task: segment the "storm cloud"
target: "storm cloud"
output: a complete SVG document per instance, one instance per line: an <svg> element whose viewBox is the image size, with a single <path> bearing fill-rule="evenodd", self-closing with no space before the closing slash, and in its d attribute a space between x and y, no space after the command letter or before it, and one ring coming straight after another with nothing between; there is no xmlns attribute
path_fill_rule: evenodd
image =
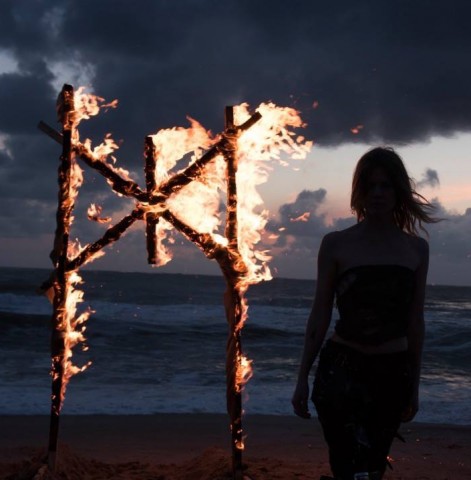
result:
<svg viewBox="0 0 471 480"><path fill-rule="evenodd" d="M335 218L327 224L325 214L319 212L321 205L326 201L327 193L325 189L320 189L316 191L301 191L294 202L282 205L279 210L279 220L269 222L268 229L278 235L277 243L272 247L276 254L273 264L274 268L282 275L290 271L290 264L295 263L299 265L298 269L305 277L316 276L316 266L315 262L322 239L325 234L332 231L345 229L355 224L357 219L352 216ZM431 202L435 209L432 216L441 220L437 223L423 224L424 230L420 231L421 235L428 239L431 253L430 262L433 277L437 276L440 269L440 278L446 277L451 284L469 284L471 268L471 208L467 209L463 215L447 210L436 197Z"/></svg>
<svg viewBox="0 0 471 480"><path fill-rule="evenodd" d="M53 230L57 187L54 180L60 148L35 128L40 119L57 126L54 105L61 83L90 84L95 92L109 100L119 99L119 108L84 124L84 135L100 140L107 131L123 143L118 154L119 164L132 171L137 181L142 181L143 136L176 125L185 125L188 114L216 133L223 129L223 106L247 101L253 107L266 100L298 109L307 125L303 135L326 147L350 143L378 143L399 145L426 141L435 135L448 136L471 130L471 61L471 33L468 22L471 12L470 2L460 0L447 4L425 0L384 2L364 1L313 2L308 0L257 2L246 0L117 1L67 0L5 0L0 3L0 145L1 219L6 237L31 236ZM297 239L291 244L310 251L329 227L319 210L327 193L321 188L300 193L295 202L280 207L279 221L270 223L269 229L286 228L277 241L288 248L288 238ZM77 215L81 217L88 201L94 201L103 180L89 172ZM106 188L100 199L108 213L120 210L122 201ZM438 174L430 168L418 185L438 186ZM450 218L450 225L465 226L467 219ZM333 226L348 224L351 220L337 219ZM12 64L3 70L2 55Z"/></svg>

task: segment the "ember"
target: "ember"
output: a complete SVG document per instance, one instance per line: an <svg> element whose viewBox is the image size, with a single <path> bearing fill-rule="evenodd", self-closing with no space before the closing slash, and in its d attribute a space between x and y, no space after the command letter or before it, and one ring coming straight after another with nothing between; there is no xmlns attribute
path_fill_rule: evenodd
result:
<svg viewBox="0 0 471 480"><path fill-rule="evenodd" d="M84 324L90 312L76 316L76 306L84 294L75 287L81 281L78 271L81 266L103 254L103 248L119 239L136 220L144 220L145 226L148 262L157 267L171 260L170 244L172 231L177 230L201 249L207 258L216 260L226 280L227 288L224 301L229 329L226 366L227 380L227 407L231 422L234 478L242 478L242 451L244 447L242 424L242 390L252 374L251 363L242 353L241 334L248 308L245 294L249 285L272 278L267 263L271 257L265 252L255 250L267 221L267 212L254 213L263 203L255 187L267 180L269 171L268 161L275 159L282 164L281 154L287 154L294 158L304 158L313 144L289 129L303 126L297 112L289 108L282 108L270 103L260 105L256 113L250 115L246 103L236 107L226 107L224 133L213 138L196 120L189 119L192 127L163 130L145 138L145 190L130 178L128 172L111 164L107 160L119 146L108 134L102 144L92 149L91 140L80 141L78 126L81 121L99 113L101 107L116 107L117 101L106 104L102 98L85 94L82 87L75 92L71 86L65 85L58 99L58 111L62 134L41 122L39 128L63 145L59 173L59 195L55 241L51 256L55 269L52 277L53 297L52 368L52 400L48 463L51 470L55 468L60 413L69 378L89 365L78 367L72 364L72 348L84 340ZM82 176L76 158L103 175L116 193L137 200L134 209L105 232L98 240L81 248L74 247L69 237L75 200L82 182ZM171 177L168 173L179 159L192 152L193 156L188 166ZM101 223L110 222L109 218L101 217L101 207L92 204L88 212L89 219ZM221 225L220 192L226 192L225 234L217 233ZM199 211L195 204L203 205Z"/></svg>

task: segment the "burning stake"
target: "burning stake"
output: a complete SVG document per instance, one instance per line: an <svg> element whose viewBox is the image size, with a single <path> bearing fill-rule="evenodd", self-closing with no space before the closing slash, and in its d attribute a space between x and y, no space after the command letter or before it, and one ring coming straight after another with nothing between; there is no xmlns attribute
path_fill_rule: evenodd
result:
<svg viewBox="0 0 471 480"><path fill-rule="evenodd" d="M81 301L81 293L72 286L80 280L78 270L84 264L100 256L104 247L118 240L136 220L145 220L148 262L157 266L163 264L161 239L162 235L161 224L172 226L200 248L207 257L217 261L226 280L227 288L224 301L229 329L226 365L227 387L227 407L231 422L233 473L235 479L242 479L242 451L244 447L242 431L242 390L250 375L250 362L242 355L241 330L247 315L247 303L244 296L250 284L271 278L265 264L269 257L260 252L256 257L250 249L259 239L243 241L244 251L241 250L241 230L239 223L240 207L237 196L237 176L241 136L263 118L259 111L236 126L234 116L248 115L244 107L226 107L224 133L214 141L203 135L204 143L213 144L199 159L194 159L188 167L169 178L160 178L155 167L168 171L171 161L161 166L157 162L165 158L165 153L158 147L161 137L147 136L145 142L145 168L146 190L142 190L126 173L108 164L105 159L117 146L110 138L92 151L90 141L80 142L77 126L82 119L98 113L100 98L92 96L84 96L80 89L75 93L71 86L65 85L59 97L58 112L62 127L62 135L41 121L38 127L63 146L59 176L59 196L56 233L52 258L55 270L51 277L54 290L52 346L52 399L48 465L52 471L56 465L59 418L68 380L73 374L85 369L76 367L71 362L73 346L82 340L84 314L75 319L77 301ZM81 172L75 160L75 156L103 175L116 193L135 198L136 205L133 211L107 230L101 238L72 254L69 238L74 202L81 184ZM208 177L207 166L219 162L222 156L225 160L226 180L226 214L225 237L214 235L207 230L195 228L179 216L185 213L179 210L175 213L171 199L184 188ZM256 151L266 158L277 158L280 151L295 152L299 159L309 151L312 144L299 137L294 141L285 126L303 126L293 109L282 109L272 104L261 104L260 109L265 109L269 121L282 124L277 131L272 125L265 125L259 135L262 140L258 150L249 138L245 151ZM258 222L258 226L250 229L251 234L259 229L263 222ZM201 134L202 127L193 120L193 125ZM262 258L262 266L254 264Z"/></svg>

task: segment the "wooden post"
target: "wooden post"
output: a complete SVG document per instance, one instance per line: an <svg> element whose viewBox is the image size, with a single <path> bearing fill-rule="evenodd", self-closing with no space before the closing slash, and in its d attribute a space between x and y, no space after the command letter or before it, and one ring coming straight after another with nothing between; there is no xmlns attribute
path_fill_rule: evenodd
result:
<svg viewBox="0 0 471 480"><path fill-rule="evenodd" d="M69 274L66 270L67 257L72 211L74 207L74 199L71 193L72 144L74 105L74 90L69 84L64 86L58 98L57 108L59 120L62 124L62 131L63 145L58 172L59 192L56 219L57 225L55 235L54 246L51 256L55 269L54 292L51 343L52 371L52 387L48 457L49 470L54 471L56 467L60 412L63 398L64 378L66 365L65 350L65 342L66 308L68 291L67 287Z"/></svg>
<svg viewBox="0 0 471 480"><path fill-rule="evenodd" d="M232 454L232 461L233 479L242 480L243 476L242 457L243 446L242 425L242 394L241 387L238 383L237 373L240 366L241 352L240 325L242 318L242 299L239 287L240 278L234 274L230 276L226 275L227 289L225 301L226 309L226 315L229 326L226 361L227 407L231 422ZM236 179L237 167L237 130L234 123L233 107L229 106L225 108L225 131L224 136L226 140L224 155L227 165L227 198L225 235L228 241L229 256L233 252L238 255L237 191Z"/></svg>
<svg viewBox="0 0 471 480"><path fill-rule="evenodd" d="M155 150L155 146L151 136L147 136L145 139L145 176L147 192L149 198L154 194L156 189L155 170L156 165ZM159 221L159 215L155 213L149 212L145 215L146 225L146 240L148 259L148 263L152 265L157 265L157 260L156 255L157 243L156 228Z"/></svg>
<svg viewBox="0 0 471 480"><path fill-rule="evenodd" d="M69 277L83 264L92 259L97 252L120 237L137 220L146 219L147 246L149 263L156 263L156 238L155 227L161 215L191 241L200 247L208 258L216 259L225 277L227 288L224 301L229 329L226 360L227 408L231 421L233 479L240 480L244 479L242 461L243 442L242 427L242 387L240 376L242 359L241 330L245 306L244 295L246 287L242 281L247 269L238 249L237 191L236 179L237 169L237 139L240 132L249 128L262 117L258 111L240 126L234 124L233 107L225 107L225 131L223 137L199 159L182 171L176 174L157 188L155 180L155 147L150 136L145 139L145 159L146 191L142 191L134 181L123 178L105 162L96 158L85 145L73 141L74 119L74 92L71 86L65 84L58 100L58 112L62 127L62 134L42 122L38 127L63 146L59 171L59 194L57 216L57 225L53 250L51 256L55 269L53 276L54 296L53 327L51 344L52 358L52 397L48 460L49 470L54 471L56 464L60 413L65 389L66 359L66 327L68 319L66 309L68 290L70 286ZM227 247L216 243L211 234L197 232L166 209L158 213L149 213L138 203L133 211L105 233L102 238L89 245L74 259L68 260L68 248L70 228L75 197L71 183L71 173L74 154L107 178L115 191L143 203L153 205L166 202L167 198L201 176L205 165L222 153L227 163L227 202L225 235L228 241Z"/></svg>

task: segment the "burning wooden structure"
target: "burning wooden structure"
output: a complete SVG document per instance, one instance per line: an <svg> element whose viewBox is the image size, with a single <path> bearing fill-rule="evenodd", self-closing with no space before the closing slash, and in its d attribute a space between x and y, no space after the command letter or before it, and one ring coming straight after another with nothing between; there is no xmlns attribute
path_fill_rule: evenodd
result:
<svg viewBox="0 0 471 480"><path fill-rule="evenodd" d="M145 190L105 160L112 148L98 154L86 143L80 143L77 129L81 118L88 118L87 114L93 114L88 106L81 117L73 87L65 84L58 98L57 110L62 129L62 134L40 121L39 128L63 146L58 175L59 189L56 232L51 258L55 268L50 282L53 289L53 306L51 351L52 359L52 395L48 463L50 470L55 469L60 415L67 383L71 376L88 366L77 367L72 364L72 348L83 339L83 326L87 313L76 316L76 303L81 300L81 292L73 287L80 281L79 270L81 266L99 256L103 248L116 241L139 219L145 222L148 262L155 265L159 264L157 252L159 244L157 228L162 219L199 247L208 258L217 261L226 280L227 288L224 301L229 329L226 364L227 382L227 407L231 422L233 478L242 479L242 452L244 447L242 429L242 389L250 374L250 363L243 355L241 345L241 333L247 310L244 294L254 279L239 246L237 182L238 156L238 140L241 134L259 122L262 116L258 111L238 126L234 119L234 107L225 107L225 130L207 151L183 170L164 180L156 182L156 167L160 158L152 136L145 138ZM134 209L111 227L96 241L75 252L69 238L72 214L81 183L77 158L103 175L116 193L137 200ZM205 175L205 166L221 155L226 163L226 210L224 239L200 231L181 219L168 204L169 197ZM286 144L301 157L312 146L301 137L293 141L288 137L277 141ZM292 125L301 126L297 119Z"/></svg>

